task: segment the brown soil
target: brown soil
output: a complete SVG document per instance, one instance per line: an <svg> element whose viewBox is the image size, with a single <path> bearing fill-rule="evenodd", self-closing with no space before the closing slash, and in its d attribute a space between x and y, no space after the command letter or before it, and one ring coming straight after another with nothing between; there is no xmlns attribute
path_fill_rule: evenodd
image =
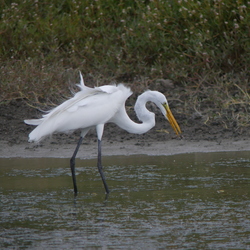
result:
<svg viewBox="0 0 250 250"><path fill-rule="evenodd" d="M103 139L103 154L109 155L138 154L152 154L156 155L163 154L170 154L190 152L197 152L237 150L250 150L250 133L249 128L245 127L237 128L232 122L232 126L226 128L222 123L214 121L206 124L206 116L201 115L195 111L188 113L180 112L174 101L169 103L172 111L182 130L182 137L177 137L168 123L157 111L154 106L148 107L156 111L156 126L147 133L142 135L138 135L130 134L113 124L106 124ZM29 106L24 100L14 100L6 104L0 106L0 157L70 157L78 139L80 132L76 131L72 134L67 135L63 134L57 134L37 144L31 144L27 142L29 133L34 127L24 124L23 119L37 118L41 117L42 112ZM80 157L88 158L95 157L96 153L96 137L95 130L91 130L84 140L82 151ZM131 118L136 121L136 118L133 109L129 109L128 112ZM129 104L132 105L135 98ZM209 109L213 108L211 103Z"/></svg>

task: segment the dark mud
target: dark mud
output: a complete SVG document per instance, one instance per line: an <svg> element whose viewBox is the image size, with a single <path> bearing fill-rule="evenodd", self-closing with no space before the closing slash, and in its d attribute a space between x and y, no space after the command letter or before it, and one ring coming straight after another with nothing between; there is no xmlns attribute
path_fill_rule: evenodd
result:
<svg viewBox="0 0 250 250"><path fill-rule="evenodd" d="M177 137L168 123L152 103L148 108L156 113L156 126L147 133L142 135L138 135L130 134L113 124L106 124L103 139L106 149L105 153L109 155L116 154L154 154L158 155L191 152L219 151L238 150L248 150L249 146L250 131L248 127L238 127L233 123L229 126L217 120L207 122L206 110L201 114L194 110L187 112L180 108L181 106L178 101L170 100L169 103L172 111L182 130L182 137ZM46 139L38 144L32 144L28 143L28 135L34 127L24 124L23 119L37 118L41 117L43 113L39 110L31 106L24 100L15 100L5 104L0 105L0 143L1 147L0 152L1 157L21 156L24 157L37 156L30 151L42 152L44 150L44 154L51 153L51 156L69 157L70 153L59 153L63 148L71 152L75 145L80 135L80 131L76 131L71 134L56 134L51 137ZM83 144L87 149L84 157L94 157L96 150L90 147L96 148L96 134L94 129L87 134ZM133 109L135 97L128 101L129 107L127 111L132 120L137 120ZM211 103L209 110L214 109Z"/></svg>

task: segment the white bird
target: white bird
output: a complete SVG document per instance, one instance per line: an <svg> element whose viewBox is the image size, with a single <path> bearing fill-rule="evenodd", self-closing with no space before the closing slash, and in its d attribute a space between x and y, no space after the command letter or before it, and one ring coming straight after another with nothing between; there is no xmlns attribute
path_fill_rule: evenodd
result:
<svg viewBox="0 0 250 250"><path fill-rule="evenodd" d="M101 159L101 142L105 123L114 123L130 133L139 134L145 133L153 127L155 126L155 114L149 111L146 107L146 103L150 101L155 103L159 108L164 116L170 123L177 135L181 133L180 127L173 116L168 104L166 97L161 93L157 91L151 91L149 90L140 95L137 100L134 108L137 116L141 123L136 123L130 119L126 112L125 105L126 100L132 93L130 89L122 84L117 85L107 85L99 87L91 88L84 85L83 77L80 72L80 84L77 86L80 87L80 91L76 93L73 97L50 111L40 119L23 120L25 123L31 125L38 125L29 135L29 142L35 142L39 141L43 138L56 132L66 132L81 129L81 134L76 148L70 160L70 164L72 175L74 189L74 193L77 194L77 189L75 173L75 158L84 137L92 127L96 127L98 142L98 156L97 165L107 194L110 192L103 173Z"/></svg>

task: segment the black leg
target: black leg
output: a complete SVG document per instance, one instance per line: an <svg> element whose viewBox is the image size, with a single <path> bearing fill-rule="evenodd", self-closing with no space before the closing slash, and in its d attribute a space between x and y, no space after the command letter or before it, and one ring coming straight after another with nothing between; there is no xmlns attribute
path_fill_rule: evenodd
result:
<svg viewBox="0 0 250 250"><path fill-rule="evenodd" d="M109 194L109 189L107 184L105 178L102 168L102 164L101 157L102 159L101 150L101 140L98 140L98 157L97 166L103 182L105 189L106 193Z"/></svg>
<svg viewBox="0 0 250 250"><path fill-rule="evenodd" d="M77 186L76 182L75 169L75 158L77 154L78 151L83 139L83 137L80 137L79 142L78 140L77 146L73 154L73 155L70 160L70 164L72 175L72 177L74 189L75 196L77 193Z"/></svg>

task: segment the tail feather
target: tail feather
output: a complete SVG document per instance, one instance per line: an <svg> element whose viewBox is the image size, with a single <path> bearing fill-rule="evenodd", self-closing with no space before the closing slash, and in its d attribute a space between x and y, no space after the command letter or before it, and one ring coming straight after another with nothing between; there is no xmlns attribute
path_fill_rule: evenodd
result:
<svg viewBox="0 0 250 250"><path fill-rule="evenodd" d="M35 127L37 128L33 130L29 135L29 142L37 142L39 141L44 137L46 136L41 135L41 130L39 126L37 127Z"/></svg>
<svg viewBox="0 0 250 250"><path fill-rule="evenodd" d="M29 120L24 120L25 123L29 125L36 125L36 126L41 124L42 123L42 119L27 119Z"/></svg>
<svg viewBox="0 0 250 250"><path fill-rule="evenodd" d="M49 122L45 122L36 127L29 135L29 142L36 142L40 141L46 137L54 132L53 125L50 120ZM34 125L33 123L32 125Z"/></svg>
<svg viewBox="0 0 250 250"><path fill-rule="evenodd" d="M42 127L41 125L44 120L43 118L41 119L36 119L24 120L25 123L29 125L32 125L37 126L29 135L29 142L37 142L41 140L41 139L47 135L48 135L48 133L42 124Z"/></svg>

